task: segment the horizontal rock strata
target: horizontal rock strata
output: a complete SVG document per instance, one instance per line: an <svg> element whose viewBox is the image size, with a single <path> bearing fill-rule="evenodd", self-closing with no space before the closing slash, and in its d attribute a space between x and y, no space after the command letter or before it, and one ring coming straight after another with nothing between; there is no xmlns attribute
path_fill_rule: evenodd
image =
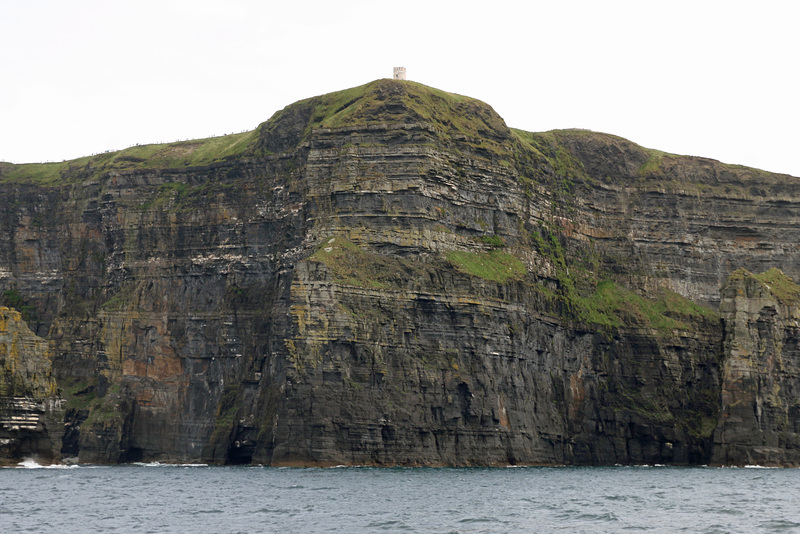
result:
<svg viewBox="0 0 800 534"><path fill-rule="evenodd" d="M284 465L739 464L797 465L796 333L800 191L797 178L650 150L610 135L574 130L535 134L509 129L487 104L409 82L381 80L361 87L297 102L251 132L223 138L145 147L47 166L0 165L0 278L3 314L0 332L0 456L11 462L28 455L91 463L143 461Z"/></svg>

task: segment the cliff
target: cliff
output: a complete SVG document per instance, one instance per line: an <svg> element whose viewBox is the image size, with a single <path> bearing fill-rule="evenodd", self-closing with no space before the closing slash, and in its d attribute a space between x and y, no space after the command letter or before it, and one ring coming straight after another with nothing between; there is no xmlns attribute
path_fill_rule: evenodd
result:
<svg viewBox="0 0 800 534"><path fill-rule="evenodd" d="M797 305L800 301L800 288L777 269L772 269L758 276L742 269L733 273L721 291L723 298L721 308L726 318L725 352L726 358L723 363L722 412L715 434L714 463L740 463L795 466L800 464L800 427L800 380L796 371L800 362L800 310Z"/></svg>
<svg viewBox="0 0 800 534"><path fill-rule="evenodd" d="M406 81L379 80L357 88L297 102L247 134L164 145L149 145L58 164L0 165L0 196L7 207L0 221L0 292L43 349L18 353L35 369L48 370L57 387L48 394L62 406L63 433L38 432L60 458L88 462L164 461L293 465L456 465L656 463L677 464L798 464L793 351L796 301L741 287L742 281L778 277L787 288L798 278L799 179L650 150L614 136L578 130L532 133L511 129L487 104Z"/></svg>

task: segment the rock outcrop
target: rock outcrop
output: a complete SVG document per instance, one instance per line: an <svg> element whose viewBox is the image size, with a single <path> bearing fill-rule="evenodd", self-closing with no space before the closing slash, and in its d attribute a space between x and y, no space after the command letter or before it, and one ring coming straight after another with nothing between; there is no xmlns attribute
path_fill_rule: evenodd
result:
<svg viewBox="0 0 800 534"><path fill-rule="evenodd" d="M735 271L723 288L721 310L725 319L725 360L723 364L722 407L720 422L716 430L713 462L721 464L745 464L793 466L800 465L800 338L800 288L776 268L757 276L743 269Z"/></svg>
<svg viewBox="0 0 800 534"><path fill-rule="evenodd" d="M57 385L51 374L52 368L47 341L33 334L24 323L20 312L0 306L0 464L24 458L34 458L40 461L60 461L60 443L63 433L63 417L62 402L57 393Z"/></svg>
<svg viewBox="0 0 800 534"><path fill-rule="evenodd" d="M51 399L64 409L47 412L60 421L60 432L42 432L52 457L95 463L138 461L334 465L340 464L411 465L601 464L633 463L797 465L798 416L794 399L794 301L767 288L778 270L784 288L800 277L800 179L646 149L611 135L572 130L536 134L510 129L487 104L404 81L380 80L357 88L301 101L284 109L253 132L215 139L141 147L60 164L0 166L0 196L7 207L0 220L0 295L39 344L19 353L30 370L54 380L44 392L2 393L5 398ZM22 453L6 447L1 454L13 459Z"/></svg>

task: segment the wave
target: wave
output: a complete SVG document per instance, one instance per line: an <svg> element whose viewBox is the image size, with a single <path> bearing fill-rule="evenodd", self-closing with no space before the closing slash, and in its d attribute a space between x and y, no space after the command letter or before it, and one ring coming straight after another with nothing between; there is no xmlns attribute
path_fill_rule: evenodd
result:
<svg viewBox="0 0 800 534"><path fill-rule="evenodd" d="M142 467L209 467L209 464L203 463L184 463L180 464L176 463L146 462L133 462L131 465Z"/></svg>
<svg viewBox="0 0 800 534"><path fill-rule="evenodd" d="M22 469L71 469L78 468L78 465L70 464L42 464L38 463L35 459L31 458L26 458L15 467Z"/></svg>

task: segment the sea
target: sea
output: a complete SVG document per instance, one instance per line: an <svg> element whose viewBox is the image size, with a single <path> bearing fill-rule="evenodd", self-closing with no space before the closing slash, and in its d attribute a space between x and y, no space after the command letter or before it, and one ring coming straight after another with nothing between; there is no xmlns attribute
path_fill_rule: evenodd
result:
<svg viewBox="0 0 800 534"><path fill-rule="evenodd" d="M142 464L110 466L43 467L28 461L15 468L0 468L0 533L242 533L403 532L426 533L529 533L534 532L601 533L636 532L747 533L800 532L800 469L634 466L630 467L407 468L338 467L328 468L223 467L219 466Z"/></svg>

